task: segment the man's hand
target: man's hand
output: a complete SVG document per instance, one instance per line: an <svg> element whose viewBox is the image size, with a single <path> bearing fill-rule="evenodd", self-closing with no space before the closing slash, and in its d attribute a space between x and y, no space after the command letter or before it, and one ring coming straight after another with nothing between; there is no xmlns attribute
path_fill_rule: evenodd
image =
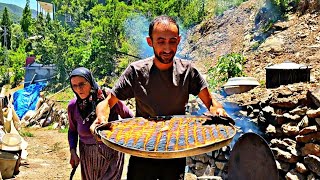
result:
<svg viewBox="0 0 320 180"><path fill-rule="evenodd" d="M108 122L109 114L110 114L110 110L118 101L118 99L111 93L110 92L106 99L99 103L96 108L96 113L97 117L95 121L94 121L90 127L90 129L91 133L95 135L95 130L97 126L101 124L106 123Z"/></svg>
<svg viewBox="0 0 320 180"><path fill-rule="evenodd" d="M218 107L212 106L210 108L210 113L213 113L211 114L225 117L229 117L229 116L225 110L226 109L221 108L223 107Z"/></svg>

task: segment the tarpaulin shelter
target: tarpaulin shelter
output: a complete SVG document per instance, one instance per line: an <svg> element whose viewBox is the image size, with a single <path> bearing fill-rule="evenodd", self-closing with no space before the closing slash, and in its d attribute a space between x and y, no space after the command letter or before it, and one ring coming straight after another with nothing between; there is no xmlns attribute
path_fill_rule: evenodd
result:
<svg viewBox="0 0 320 180"><path fill-rule="evenodd" d="M36 109L36 105L38 101L40 96L40 91L48 84L44 82L38 82L34 84L31 84L23 89L16 91L13 95L13 102L14 108L16 112L20 119L23 117L28 110L34 110Z"/></svg>

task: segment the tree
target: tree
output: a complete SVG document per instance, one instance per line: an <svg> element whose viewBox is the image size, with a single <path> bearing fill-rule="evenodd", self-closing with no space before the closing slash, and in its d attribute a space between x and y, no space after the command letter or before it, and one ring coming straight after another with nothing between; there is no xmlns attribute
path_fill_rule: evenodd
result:
<svg viewBox="0 0 320 180"><path fill-rule="evenodd" d="M45 21L47 28L48 31L49 29L49 34L52 29L52 21L49 13L47 13Z"/></svg>
<svg viewBox="0 0 320 180"><path fill-rule="evenodd" d="M20 25L18 24L14 24L10 27L12 27L11 32L12 33L11 40L11 48L12 50L16 50L22 45L24 45L24 39L23 32Z"/></svg>
<svg viewBox="0 0 320 180"><path fill-rule="evenodd" d="M46 24L44 17L42 12L41 11L38 15L37 19L35 23L35 27L36 33L37 35L41 35L43 37L45 36Z"/></svg>
<svg viewBox="0 0 320 180"><path fill-rule="evenodd" d="M5 48L10 49L11 45L11 29L12 21L10 20L7 8L5 7L2 18L1 25L1 39L2 47L7 47Z"/></svg>
<svg viewBox="0 0 320 180"><path fill-rule="evenodd" d="M30 2L30 0L27 0L26 6L25 7L23 11L22 20L21 18L20 24L22 28L22 29L26 36L30 35L30 31L29 27L30 27L32 22L31 11L29 6Z"/></svg>

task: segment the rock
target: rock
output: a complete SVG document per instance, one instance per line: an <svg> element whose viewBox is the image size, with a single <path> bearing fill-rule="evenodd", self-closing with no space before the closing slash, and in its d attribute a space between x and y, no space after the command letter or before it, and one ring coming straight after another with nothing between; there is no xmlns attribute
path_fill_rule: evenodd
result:
<svg viewBox="0 0 320 180"><path fill-rule="evenodd" d="M310 118L319 118L320 116L320 108L316 109L318 110L308 110L306 113L309 119Z"/></svg>
<svg viewBox="0 0 320 180"><path fill-rule="evenodd" d="M289 137L298 135L299 131L299 126L298 128L297 124L290 122L291 123L283 124L281 127L282 130L285 135L289 136Z"/></svg>
<svg viewBox="0 0 320 180"><path fill-rule="evenodd" d="M286 174L286 177L285 175L286 180L305 180L306 178L306 177L296 171L297 170L292 169L291 171Z"/></svg>
<svg viewBox="0 0 320 180"><path fill-rule="evenodd" d="M248 115L247 111L240 110L239 113L239 114L243 116L247 116Z"/></svg>
<svg viewBox="0 0 320 180"><path fill-rule="evenodd" d="M274 108L270 106L267 106L263 108L262 111L268 114L274 114Z"/></svg>
<svg viewBox="0 0 320 180"><path fill-rule="evenodd" d="M259 114L260 110L258 109L254 109L253 112L254 117L257 117Z"/></svg>
<svg viewBox="0 0 320 180"><path fill-rule="evenodd" d="M185 173L185 175L184 180L197 180L197 176L191 173Z"/></svg>
<svg viewBox="0 0 320 180"><path fill-rule="evenodd" d="M223 178L219 176L201 176L196 178L199 180L210 180L208 179L213 180L223 180Z"/></svg>
<svg viewBox="0 0 320 180"><path fill-rule="evenodd" d="M296 156L300 155L299 154L297 148L297 143L294 141L290 139L287 138L283 140L276 139L272 139L271 142L271 147L277 147L283 150L287 151Z"/></svg>
<svg viewBox="0 0 320 180"><path fill-rule="evenodd" d="M294 163L296 163L298 160L298 156L296 156L292 154L289 152L282 150L278 148L271 148L271 149L273 152L277 160L281 160L285 162Z"/></svg>
<svg viewBox="0 0 320 180"><path fill-rule="evenodd" d="M295 170L300 173L303 174L307 172L308 172L308 170L303 163L298 162L296 165L296 166Z"/></svg>
<svg viewBox="0 0 320 180"><path fill-rule="evenodd" d="M317 133L312 133L305 135L300 135L296 136L296 141L298 142L307 143L320 141L320 132L315 132Z"/></svg>
<svg viewBox="0 0 320 180"><path fill-rule="evenodd" d="M307 116L305 115L302 119L298 124L299 129L301 129L308 126L309 124L309 120Z"/></svg>
<svg viewBox="0 0 320 180"><path fill-rule="evenodd" d="M320 118L315 118L316 123L319 125L320 125Z"/></svg>
<svg viewBox="0 0 320 180"><path fill-rule="evenodd" d="M290 163L285 162L276 160L277 169L283 171L284 172L288 172L290 167Z"/></svg>
<svg viewBox="0 0 320 180"><path fill-rule="evenodd" d="M202 154L194 156L194 158L193 158L195 161L199 161L203 163L205 163L209 162L209 158L207 154Z"/></svg>
<svg viewBox="0 0 320 180"><path fill-rule="evenodd" d="M278 37L273 37L266 39L266 41L260 45L259 50L259 51L270 52L268 51L277 52L281 52L284 50L283 46L284 44L284 40L282 38Z"/></svg>
<svg viewBox="0 0 320 180"><path fill-rule="evenodd" d="M211 165L208 165L203 175L204 176L214 176L215 168L210 166Z"/></svg>
<svg viewBox="0 0 320 180"><path fill-rule="evenodd" d="M304 116L305 115L307 111L307 107L306 106L302 107L298 107L288 112L291 114L295 114L300 116Z"/></svg>
<svg viewBox="0 0 320 180"><path fill-rule="evenodd" d="M308 144L304 144L306 145L301 149L302 156L304 156L309 155L307 154L314 155L320 157L320 146L319 144L309 143Z"/></svg>
<svg viewBox="0 0 320 180"><path fill-rule="evenodd" d="M287 122L287 118L284 117L284 115L274 114L273 113L269 119L268 117L269 123L270 123L274 125L281 125Z"/></svg>
<svg viewBox="0 0 320 180"><path fill-rule="evenodd" d="M59 125L59 123L54 123L53 125L53 129L57 129Z"/></svg>
<svg viewBox="0 0 320 180"><path fill-rule="evenodd" d="M221 162L217 162L219 161L215 162L215 166L220 170L223 170L225 166L225 163Z"/></svg>
<svg viewBox="0 0 320 180"><path fill-rule="evenodd" d="M313 90L309 90L307 94L308 98L310 98L314 103L317 107L320 107L320 87L316 88L318 89Z"/></svg>
<svg viewBox="0 0 320 180"><path fill-rule="evenodd" d="M202 176L204 173L206 169L207 165L200 162L196 162L195 166L195 170L194 171L196 172L194 172L196 176Z"/></svg>
<svg viewBox="0 0 320 180"><path fill-rule="evenodd" d="M316 132L320 130L316 125L312 126L309 126L305 128L303 128L300 132L299 130L299 135L303 135L311 133Z"/></svg>
<svg viewBox="0 0 320 180"><path fill-rule="evenodd" d="M270 104L272 107L281 108L293 109L293 108L297 107L298 103L298 100L293 98L280 98L276 99L273 99L270 103Z"/></svg>
<svg viewBox="0 0 320 180"><path fill-rule="evenodd" d="M270 134L268 135L272 134L276 134L276 127L270 124L269 124L266 130L266 134Z"/></svg>
<svg viewBox="0 0 320 180"><path fill-rule="evenodd" d="M282 115L290 121L300 121L302 118L298 115L297 114L293 115L289 114L290 113L286 113Z"/></svg>
<svg viewBox="0 0 320 180"><path fill-rule="evenodd" d="M186 160L186 165L191 168L192 168L196 165L193 163L195 163L193 159L191 157L187 157Z"/></svg>
<svg viewBox="0 0 320 180"><path fill-rule="evenodd" d="M317 174L319 177L320 175L320 158L314 155L309 155L305 157L304 158L304 162L305 164L308 168L309 169L313 172Z"/></svg>
<svg viewBox="0 0 320 180"><path fill-rule="evenodd" d="M312 173L311 173L307 176L307 180L316 180L316 178L314 174Z"/></svg>

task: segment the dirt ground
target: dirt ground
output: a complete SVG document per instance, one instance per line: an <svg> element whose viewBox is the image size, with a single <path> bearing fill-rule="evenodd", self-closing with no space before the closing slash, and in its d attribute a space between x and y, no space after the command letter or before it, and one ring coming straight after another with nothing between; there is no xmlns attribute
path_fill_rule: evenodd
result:
<svg viewBox="0 0 320 180"><path fill-rule="evenodd" d="M57 130L50 130L46 128L40 128L36 129L32 128L25 129L23 130L33 134L33 137L23 137L28 142L28 146L27 150L28 154L27 159L21 161L21 165L19 169L19 174L15 177L11 179L20 180L40 180L47 179L45 180L58 179L69 179L70 173L72 169L69 163L69 157L70 157L68 144L67 137L67 133L61 133ZM80 169L80 165L77 170L73 179L77 180L81 180ZM125 179L126 175L126 169L124 169L122 179ZM125 168L127 166L127 161L130 156L126 156Z"/></svg>

